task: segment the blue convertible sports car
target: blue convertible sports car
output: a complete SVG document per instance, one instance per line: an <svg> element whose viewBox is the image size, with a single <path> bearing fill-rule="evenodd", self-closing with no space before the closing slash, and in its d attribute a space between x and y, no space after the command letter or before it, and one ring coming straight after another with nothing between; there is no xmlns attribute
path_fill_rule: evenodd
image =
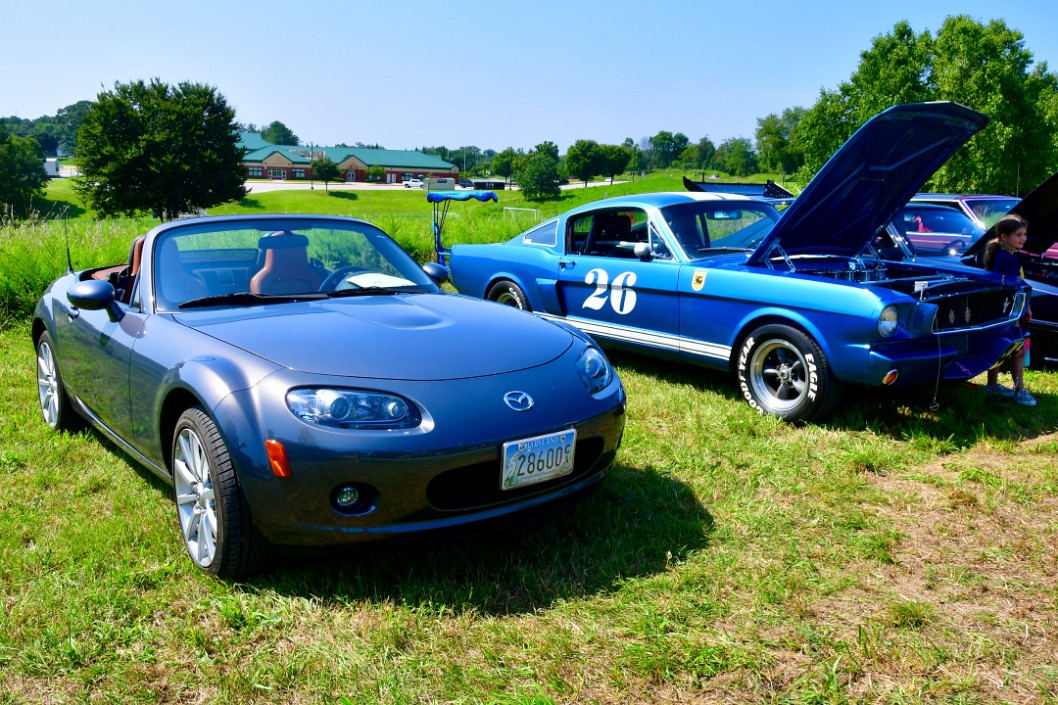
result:
<svg viewBox="0 0 1058 705"><path fill-rule="evenodd" d="M40 407L47 424L63 429L85 418L138 461L173 485L180 530L193 560L210 574L237 579L258 568L268 546L331 546L375 539L430 541L517 522L575 501L593 489L611 467L624 428L625 392L606 358L583 332L521 312L441 292L436 282L448 273L434 262L421 267L384 233L366 222L347 218L296 215L206 218L164 224L133 241L128 264L68 273L53 283L37 306L33 325Z"/></svg>
<svg viewBox="0 0 1058 705"><path fill-rule="evenodd" d="M662 193L614 198L583 206L551 219L503 244L456 245L447 251L453 282L460 292L535 311L543 317L567 320L606 345L732 371L747 402L759 411L792 420L822 418L835 407L841 386L928 385L976 377L1023 344L1017 321L1025 305L1027 287L983 272L951 271L942 265L885 262L870 243L923 183L962 144L988 122L986 116L952 102L895 106L869 121L831 159L781 217L770 200L718 193Z"/></svg>

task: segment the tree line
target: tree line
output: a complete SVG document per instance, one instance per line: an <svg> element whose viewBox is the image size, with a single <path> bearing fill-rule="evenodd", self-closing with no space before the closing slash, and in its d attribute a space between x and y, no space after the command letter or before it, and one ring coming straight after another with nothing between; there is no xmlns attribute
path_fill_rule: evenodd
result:
<svg viewBox="0 0 1058 705"><path fill-rule="evenodd" d="M516 179L528 199L556 197L559 183L569 178L581 180L661 169L706 170L741 176L762 172L787 174L804 184L863 122L892 104L951 99L988 114L992 121L935 175L927 187L940 191L1021 194L1058 169L1058 77L1044 63L1036 64L1021 34L998 19L983 23L962 15L947 17L935 34L927 30L916 33L906 21L898 22L890 32L875 37L850 78L833 89L823 88L812 107L793 106L758 119L753 139L734 137L715 145L706 135L694 142L683 133L662 130L652 136L611 145L580 138L562 156L554 142L546 141L527 151L510 148L499 151L471 146L421 148L459 167L463 173ZM173 87L155 81L118 84L92 101L81 101L39 120L0 117L0 202L8 214L24 213L31 199L44 193L43 154L75 153L84 176L78 187L86 200L105 215L146 210L161 214L215 205L241 195L242 172L237 144L239 130L255 131L274 144L300 145L300 138L278 119L264 126L237 123L224 98L211 87L186 82ZM313 160L314 173L333 174L327 159ZM382 148L357 142L351 146Z"/></svg>

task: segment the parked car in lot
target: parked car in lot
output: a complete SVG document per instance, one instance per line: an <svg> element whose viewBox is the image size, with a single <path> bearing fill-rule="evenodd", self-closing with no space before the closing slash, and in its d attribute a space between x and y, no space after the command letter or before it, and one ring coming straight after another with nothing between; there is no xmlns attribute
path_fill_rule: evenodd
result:
<svg viewBox="0 0 1058 705"><path fill-rule="evenodd" d="M1015 197L998 195L971 194L931 193L923 192L914 195L909 202L940 205L955 209L961 212L976 223L982 230L986 230L1011 209L1020 199Z"/></svg>
<svg viewBox="0 0 1058 705"><path fill-rule="evenodd" d="M128 263L67 273L52 284L36 307L33 323L40 410L47 425L62 430L85 418L133 458L173 486L181 535L192 558L203 571L226 578L245 577L273 547L330 546L385 539L415 542L480 531L552 511L589 493L608 472L623 434L625 399L621 383L606 357L584 333L525 313L441 292L438 283L448 272L435 262L420 266L383 232L362 220L327 216L277 215L203 218L165 223L133 241Z"/></svg>
<svg viewBox="0 0 1058 705"><path fill-rule="evenodd" d="M421 189L424 187L424 183L421 179L413 178L402 181L403 186L406 188L417 188Z"/></svg>
<svg viewBox="0 0 1058 705"><path fill-rule="evenodd" d="M911 202L901 209L893 221L894 226L912 242L918 253L925 255L961 255L984 233L984 228L960 211L949 207L932 204Z"/></svg>
<svg viewBox="0 0 1058 705"><path fill-rule="evenodd" d="M916 262L886 262L871 243L928 178L963 143L988 122L986 116L952 102L895 106L867 122L831 159L781 216L769 199L718 193L663 193L621 197L588 204L548 220L502 244L453 245L447 253L455 287L463 293L537 312L542 317L569 321L605 345L731 371L746 402L759 411L792 420L824 419L835 407L842 387L921 386L975 377L1020 348L1023 338L1016 323L1027 301L1027 286L985 273Z"/></svg>
<svg viewBox="0 0 1058 705"><path fill-rule="evenodd" d="M464 178L459 181L459 186L465 188L474 188L475 186L473 181L469 179Z"/></svg>

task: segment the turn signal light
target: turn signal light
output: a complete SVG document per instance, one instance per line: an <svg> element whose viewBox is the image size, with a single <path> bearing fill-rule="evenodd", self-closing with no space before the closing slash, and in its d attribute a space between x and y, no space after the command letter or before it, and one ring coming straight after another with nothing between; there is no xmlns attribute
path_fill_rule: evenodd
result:
<svg viewBox="0 0 1058 705"><path fill-rule="evenodd" d="M896 382L896 381L900 373L896 370L891 370L883 377L882 382L883 385L890 385Z"/></svg>
<svg viewBox="0 0 1058 705"><path fill-rule="evenodd" d="M273 475L280 478L287 478L291 476L291 470L284 446L277 440L273 439L269 439L265 441L266 452Z"/></svg>

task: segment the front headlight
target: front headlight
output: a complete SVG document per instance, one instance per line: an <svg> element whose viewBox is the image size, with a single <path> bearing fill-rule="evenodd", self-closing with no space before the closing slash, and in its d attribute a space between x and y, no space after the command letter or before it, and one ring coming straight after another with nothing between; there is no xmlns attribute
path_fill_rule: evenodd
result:
<svg viewBox="0 0 1058 705"><path fill-rule="evenodd" d="M577 360L577 372L591 394L598 392L607 386L613 378L613 369L604 355L597 349L593 347L587 347Z"/></svg>
<svg viewBox="0 0 1058 705"><path fill-rule="evenodd" d="M897 307L891 304L883 309L878 321L878 332L884 338L890 337L896 330L899 320L899 315Z"/></svg>
<svg viewBox="0 0 1058 705"><path fill-rule="evenodd" d="M286 397L287 405L295 416L309 423L344 429L402 429L418 426L421 422L421 414L414 404L396 395L367 391L326 388L302 388L289 391Z"/></svg>

